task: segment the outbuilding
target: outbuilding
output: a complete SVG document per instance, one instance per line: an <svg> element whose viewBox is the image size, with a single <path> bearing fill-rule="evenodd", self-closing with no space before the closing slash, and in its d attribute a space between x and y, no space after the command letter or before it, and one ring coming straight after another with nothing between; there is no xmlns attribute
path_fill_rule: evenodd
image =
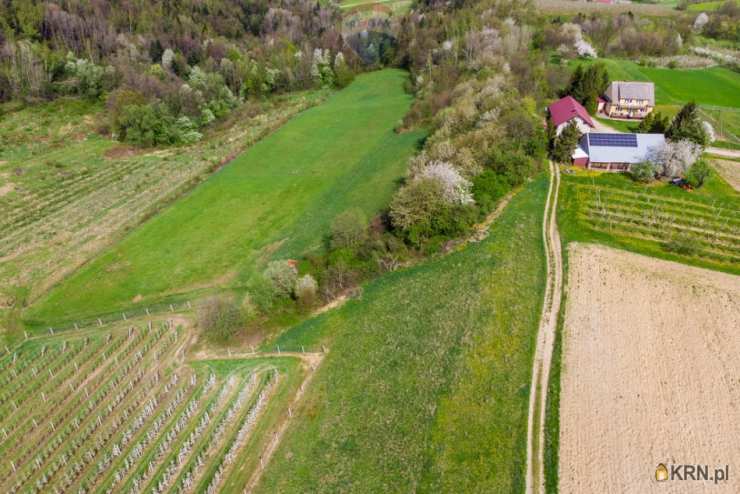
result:
<svg viewBox="0 0 740 494"><path fill-rule="evenodd" d="M665 138L663 134L625 133L586 133L581 138L577 148L573 155L573 164L591 169L610 171L629 171L632 165L646 161L652 154L661 150L665 145ZM584 164L583 153L588 157Z"/></svg>
<svg viewBox="0 0 740 494"><path fill-rule="evenodd" d="M575 122L581 134L589 133L595 126L587 110L576 100L570 96L566 96L548 106L548 109L551 121L556 129L556 135L560 135L561 133L572 121Z"/></svg>

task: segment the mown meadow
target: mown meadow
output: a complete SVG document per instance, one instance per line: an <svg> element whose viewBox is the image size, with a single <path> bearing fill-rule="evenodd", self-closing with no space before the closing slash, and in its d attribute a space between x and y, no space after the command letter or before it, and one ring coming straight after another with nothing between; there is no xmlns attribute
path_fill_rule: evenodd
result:
<svg viewBox="0 0 740 494"><path fill-rule="evenodd" d="M524 487L528 393L533 353L546 272L541 235L543 208L547 191L547 177L542 174L514 197L485 240L421 265L387 275L365 286L360 297L341 308L304 322L266 345L265 349L310 350L326 345L330 349L279 449L268 468L258 492L521 492Z"/></svg>
<svg viewBox="0 0 740 494"><path fill-rule="evenodd" d="M726 140L740 142L740 74L729 69L717 66L703 69L675 69L643 66L629 60L604 58L595 60L606 65L611 80L642 81L651 81L655 83L656 110L672 117L686 102L695 101L700 107L703 115ZM634 130L635 124L628 122L609 120L603 121L621 131L629 132ZM580 63L594 63L578 61L570 64L574 66Z"/></svg>
<svg viewBox="0 0 740 494"><path fill-rule="evenodd" d="M119 143L104 131L108 118L104 105L97 101L66 98L34 105L25 105L16 102L0 105L0 133L2 140L0 147L0 327L17 328L20 310L129 231L193 188L220 166L303 110L321 101L326 94L323 90L286 95L266 101L247 101L226 120L210 128L201 141L191 145L156 149L142 149Z"/></svg>
<svg viewBox="0 0 740 494"><path fill-rule="evenodd" d="M406 73L399 70L385 70L362 75L348 88L331 96L327 101L300 114L274 133L259 142L181 200L132 232L119 243L60 284L25 313L25 320L33 326L50 321L68 320L155 302L159 299L217 286L221 288L238 286L248 281L261 264L273 258L292 258L321 245L329 224L336 215L352 206L372 215L387 204L405 170L406 161L416 148L422 132L394 133L393 128L409 108L412 98L402 90Z"/></svg>

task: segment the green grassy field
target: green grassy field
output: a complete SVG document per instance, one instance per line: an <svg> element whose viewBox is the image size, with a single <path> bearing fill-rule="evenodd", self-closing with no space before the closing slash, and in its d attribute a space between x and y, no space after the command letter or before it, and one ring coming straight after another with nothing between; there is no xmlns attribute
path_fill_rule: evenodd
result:
<svg viewBox="0 0 740 494"><path fill-rule="evenodd" d="M687 10L694 12L708 12L716 10L726 2L723 0L712 0L714 1L709 1L692 4L688 4Z"/></svg>
<svg viewBox="0 0 740 494"><path fill-rule="evenodd" d="M233 287L244 283L268 259L296 257L320 245L333 218L350 207L359 207L371 215L387 204L421 136L422 132L397 134L391 130L409 108L412 99L402 88L407 73L399 70L385 70L360 76L350 87L332 96L323 104L301 113L278 131L259 142L184 198L134 231L118 244L59 285L24 314L30 325L68 320L155 302L163 297L188 293L214 286Z"/></svg>
<svg viewBox="0 0 740 494"><path fill-rule="evenodd" d="M595 60L606 64L611 80L651 81L655 83L656 110L670 116L678 112L681 106L690 101L694 101L700 105L702 116L711 123L720 136L729 141L740 142L740 74L722 67L713 67L705 69L672 69L641 66L629 60L604 58ZM634 131L635 125L627 122L605 121L610 125L621 131L629 132ZM595 61L573 61L571 67L581 63L594 63Z"/></svg>
<svg viewBox="0 0 740 494"><path fill-rule="evenodd" d="M344 307L303 323L270 344L285 349L317 348L326 343L330 349L294 421L269 467L258 492L522 492L526 467L526 429L531 362L542 300L545 270L541 233L543 209L548 185L546 176L540 176L515 197L492 228L489 238L455 253L403 271L392 273L366 286L360 298L347 303Z"/></svg>
<svg viewBox="0 0 740 494"><path fill-rule="evenodd" d="M710 105L734 108L740 108L740 74L722 67L712 67L704 69L676 69L649 67L641 66L634 62L628 60L603 58L592 61L573 61L572 65L600 62L606 64L611 80L653 81L656 86L656 105L679 105L693 100L702 105Z"/></svg>
<svg viewBox="0 0 740 494"><path fill-rule="evenodd" d="M19 330L19 314L21 309L47 292L51 286L67 276L121 238L129 231L173 202L212 174L213 170L241 153L251 145L279 127L297 113L320 102L329 94L325 90L287 94L261 101L246 101L224 120L208 127L202 140L192 145L159 149L130 147L98 132L106 126L107 118L103 103L67 98L26 106L19 103L0 104L0 266L0 338L4 328Z"/></svg>

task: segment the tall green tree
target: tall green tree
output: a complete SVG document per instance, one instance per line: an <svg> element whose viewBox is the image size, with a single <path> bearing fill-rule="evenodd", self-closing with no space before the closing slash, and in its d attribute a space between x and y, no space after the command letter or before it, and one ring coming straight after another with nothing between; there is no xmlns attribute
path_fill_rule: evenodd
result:
<svg viewBox="0 0 740 494"><path fill-rule="evenodd" d="M699 117L697 106L695 102L689 102L684 106L674 118L666 132L666 137L675 141L687 139L703 146L707 144L708 138L702 126L702 123Z"/></svg>
<svg viewBox="0 0 740 494"><path fill-rule="evenodd" d="M562 133L556 139L552 155L553 159L561 163L570 163L572 155L576 147L581 136L581 134L577 126L573 120L571 123L563 129Z"/></svg>
<svg viewBox="0 0 740 494"><path fill-rule="evenodd" d="M609 78L607 69L605 64L601 63L594 63L584 70L581 65L577 66L571 77L570 82L564 94L570 95L582 104L591 113L595 113L597 109L598 97L606 91L609 83Z"/></svg>

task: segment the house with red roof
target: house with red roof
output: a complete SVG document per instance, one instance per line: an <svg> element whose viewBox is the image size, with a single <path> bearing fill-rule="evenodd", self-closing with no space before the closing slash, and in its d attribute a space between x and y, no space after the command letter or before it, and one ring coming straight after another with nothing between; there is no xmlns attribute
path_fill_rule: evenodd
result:
<svg viewBox="0 0 740 494"><path fill-rule="evenodd" d="M585 108L576 100L570 96L566 96L548 106L548 109L550 118L556 129L556 135L560 135L563 130L571 121L575 121L579 131L583 134L588 133L595 128L593 121Z"/></svg>

